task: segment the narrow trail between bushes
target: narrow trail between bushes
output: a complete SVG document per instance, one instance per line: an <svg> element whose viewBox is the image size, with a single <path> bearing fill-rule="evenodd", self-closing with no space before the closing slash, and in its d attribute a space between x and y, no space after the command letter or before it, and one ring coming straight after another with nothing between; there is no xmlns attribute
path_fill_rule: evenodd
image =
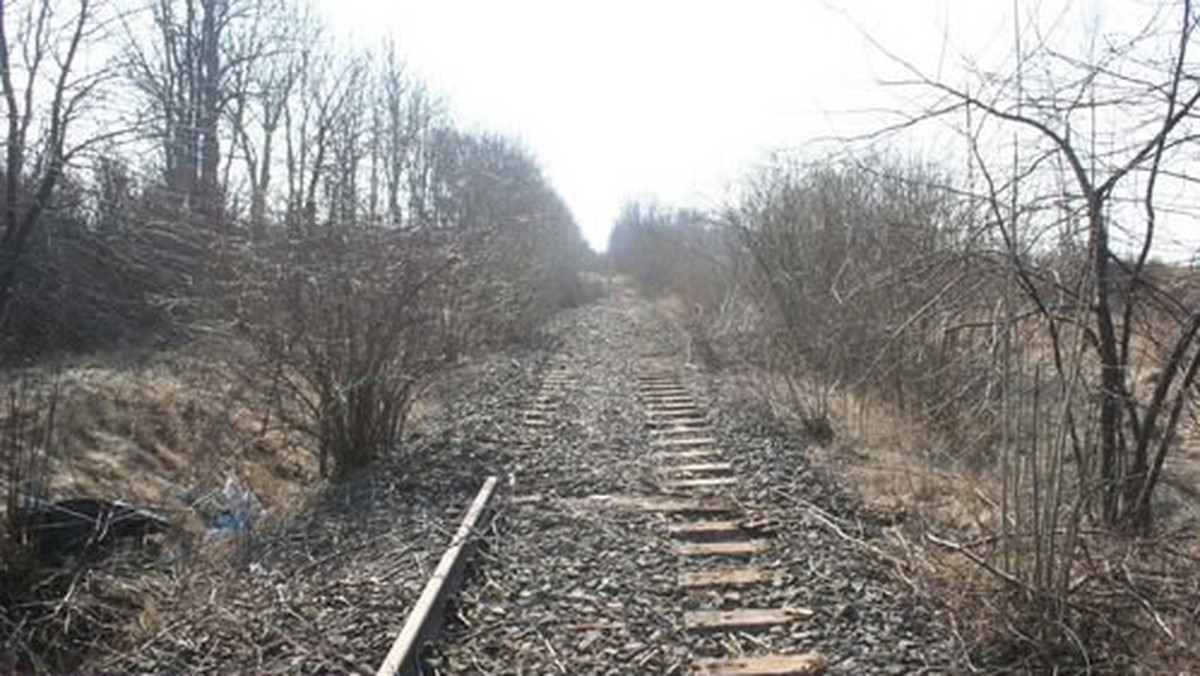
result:
<svg viewBox="0 0 1200 676"><path fill-rule="evenodd" d="M542 388L528 399L519 417L522 424L499 504L499 518L453 611L441 644L427 663L436 674L719 674L731 676L832 673L945 673L953 671L953 644L931 609L890 577L860 543L873 535L860 527L842 493L807 468L804 441L780 428L740 381L689 365L686 340L679 329L630 291L619 288L612 296L561 317L551 329L560 343L545 367Z"/></svg>

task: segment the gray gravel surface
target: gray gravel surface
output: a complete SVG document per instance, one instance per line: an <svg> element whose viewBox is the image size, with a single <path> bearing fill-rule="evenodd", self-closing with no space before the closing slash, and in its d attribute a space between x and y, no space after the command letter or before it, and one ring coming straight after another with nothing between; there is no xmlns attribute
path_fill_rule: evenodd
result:
<svg viewBox="0 0 1200 676"><path fill-rule="evenodd" d="M800 606L814 610L814 616L789 632L774 632L765 643L778 652L819 650L831 660L830 674L901 674L962 672L954 639L936 606L890 573L890 564L870 551L879 544L883 526L860 516L848 495L808 463L805 441L778 422L750 384L733 375L716 373L703 376L704 388L712 406L715 431L742 482L736 494L751 514L768 519L775 527L772 550L755 562L783 573L783 581L774 587L743 594L738 603ZM732 642L722 648L751 651L761 649L760 641ZM696 652L719 653L710 640L695 643Z"/></svg>
<svg viewBox="0 0 1200 676"><path fill-rule="evenodd" d="M886 573L886 568L858 543L879 535L857 523L851 503L834 485L807 467L804 441L780 427L737 379L687 366L682 334L640 299L621 293L563 316L551 329L561 346L551 361L567 365L574 377L550 430L540 430L513 462L512 483L504 495L501 521L462 596L445 640L431 660L437 674L688 674L693 658L821 651L831 660L830 674L954 673L953 644L930 606ZM733 591L684 592L675 587L679 571L711 567L713 563L675 556L666 529L668 517L615 509L595 496L653 495L656 491L644 410L636 395L638 368L675 371L714 421L713 432L742 482L733 494L750 517L770 518L773 547L769 553L721 562L757 565L777 572L776 582ZM780 607L812 609L812 618L765 632L692 635L681 629L684 610Z"/></svg>
<svg viewBox="0 0 1200 676"><path fill-rule="evenodd" d="M84 668L88 673L287 674L374 673L449 541L456 525L486 476L511 465L507 441L514 433L514 414L535 391L547 350L527 348L470 361L440 376L424 401L432 403L397 454L358 476L320 492L299 515L242 539L200 546L187 569L166 566L135 581L146 606L127 642L98 646Z"/></svg>
<svg viewBox="0 0 1200 676"><path fill-rule="evenodd" d="M683 332L626 289L560 316L545 327L543 345L472 361L442 377L429 400L437 402L396 458L317 497L303 515L247 542L207 552L208 563L179 578L164 570L154 590L155 612L132 642L103 649L86 668L95 673L374 673L485 475L500 475L497 511L438 644L427 651L427 674L684 674L694 658L819 650L832 660L831 673L954 673L953 646L931 606L911 593L856 541L877 538L879 528L861 525L844 494L806 465L804 442L780 428L737 378L688 366ZM773 549L744 561L777 571L776 583L727 592L683 592L676 587L678 573L701 564L675 556L666 529L668 517L616 507L613 497L656 495L644 405L638 400L636 373L648 367L675 371L714 421L713 432L742 482L733 494L749 516L771 519ZM790 627L764 632L694 636L681 629L685 609L750 607L809 607L815 615ZM545 426L526 426L523 414L539 401L544 407Z"/></svg>

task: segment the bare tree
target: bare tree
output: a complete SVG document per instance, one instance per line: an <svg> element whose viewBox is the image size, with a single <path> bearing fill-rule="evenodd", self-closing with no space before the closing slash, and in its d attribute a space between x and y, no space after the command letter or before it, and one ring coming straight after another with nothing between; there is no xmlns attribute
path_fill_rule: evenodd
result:
<svg viewBox="0 0 1200 676"><path fill-rule="evenodd" d="M4 163L0 192L0 204L3 233L0 237L0 317L8 309L20 272L20 267L30 248L34 234L51 203L70 161L89 148L122 133L117 129L86 130L82 135L75 133L80 121L113 73L104 67L80 69L81 54L103 37L105 28L94 0L58 3L54 0L37 0L29 2L0 2L0 99L7 125L3 139Z"/></svg>
<svg viewBox="0 0 1200 676"><path fill-rule="evenodd" d="M244 91L235 90L235 86L250 87L250 70L264 52L275 48L277 43L259 32L276 19L267 3L250 0L157 0L152 7L152 19L156 33L153 38L144 38L138 29L130 27L128 71L134 86L146 97L150 111L149 125L163 152L165 188L185 209L202 217L211 228L224 225L223 147L229 146L222 124L233 101L243 101Z"/></svg>
<svg viewBox="0 0 1200 676"><path fill-rule="evenodd" d="M289 6L264 3L255 15L256 20L240 37L247 45L239 51L259 55L256 60L241 60L231 69L232 99L229 112L234 140L245 166L250 195L249 223L252 241L263 242L267 229L267 208L272 188L273 170L277 161L274 150L277 134L283 123L284 114L290 98L295 95L307 54L319 36L319 27L310 17Z"/></svg>
<svg viewBox="0 0 1200 676"><path fill-rule="evenodd" d="M1091 382L1099 404L1095 486L1085 485L1084 492L1100 491L1100 512L1105 522L1143 532L1151 526L1151 501L1200 366L1200 310L1170 290L1167 280L1151 275L1151 254L1159 238L1163 183L1189 184L1184 167L1196 150L1195 117L1200 91L1191 48L1198 19L1190 0L1153 12L1141 33L1115 38L1103 53L1079 57L1055 51L1044 40L1017 54L1017 65L1006 78L977 73L972 87L959 87L926 75L916 67L896 57L911 77L895 83L935 94L922 120L972 113L977 122L963 131L986 183L985 202L1015 271L1017 282L1042 318L1059 377L1069 379L1063 325L1079 326L1096 364ZM1088 319L1080 325L1069 308L1056 308L1030 255L1036 240L1030 235L1044 204L1054 204L1082 227L1086 242L1086 264L1078 269L1090 290L1072 301L1086 305ZM1022 142L1009 170L990 158L986 138L993 127L1009 128ZM1066 420L1076 457L1083 458L1092 450L1080 446L1085 436L1077 416ZM1136 366L1147 359L1156 370L1154 386L1138 388ZM1113 239L1123 233L1133 240L1130 250L1123 250ZM1074 288L1069 283L1054 290L1070 297ZM1060 167L1063 181L1045 178ZM1169 325L1173 335L1161 340Z"/></svg>

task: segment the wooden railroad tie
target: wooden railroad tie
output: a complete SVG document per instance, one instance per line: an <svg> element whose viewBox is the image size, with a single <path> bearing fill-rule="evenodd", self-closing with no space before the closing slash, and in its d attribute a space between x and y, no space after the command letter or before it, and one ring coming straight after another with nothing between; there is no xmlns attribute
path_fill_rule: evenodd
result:
<svg viewBox="0 0 1200 676"><path fill-rule="evenodd" d="M764 553L771 549L771 542L764 540L733 540L729 541L709 542L695 542L675 543L673 547L676 554L683 556L745 556Z"/></svg>
<svg viewBox="0 0 1200 676"><path fill-rule="evenodd" d="M755 585L772 581L774 577L772 573L758 568L723 568L719 569L693 572L680 572L677 585L685 589L695 589L715 587L738 587Z"/></svg>
<svg viewBox="0 0 1200 676"><path fill-rule="evenodd" d="M675 465L668 465L657 468L657 473L665 475L684 475L707 474L715 474L728 473L732 471L732 464L728 462L711 462L707 463L698 463Z"/></svg>
<svg viewBox="0 0 1200 676"><path fill-rule="evenodd" d="M665 514L701 515L712 514L729 514L738 512L739 508L729 500L708 498L703 500L674 498L662 496L595 496L594 501L620 509Z"/></svg>
<svg viewBox="0 0 1200 676"><path fill-rule="evenodd" d="M711 449L695 449L679 451L660 451L653 456L655 460L668 462L675 461L687 463L699 460L708 460L722 457L722 450L709 448Z"/></svg>
<svg viewBox="0 0 1200 676"><path fill-rule="evenodd" d="M735 477L709 477L705 478L699 478L683 479L664 481L660 483L661 488L666 491L708 490L726 488L737 485L738 481Z"/></svg>
<svg viewBox="0 0 1200 676"><path fill-rule="evenodd" d="M653 431L659 433L666 433L673 430L678 431L683 430L693 434L698 430L708 429L712 426L708 420L701 418L690 418L686 419L666 420L647 420L645 425Z"/></svg>
<svg viewBox="0 0 1200 676"><path fill-rule="evenodd" d="M733 520L711 520L709 521L695 521L676 523L667 526L668 533L679 538L694 538L724 536L733 536L747 532L741 527L741 522Z"/></svg>
<svg viewBox="0 0 1200 676"><path fill-rule="evenodd" d="M673 402L663 403L655 401L647 404L652 413L660 414L681 412L688 411L700 411L700 407L693 401L683 402Z"/></svg>
<svg viewBox="0 0 1200 676"><path fill-rule="evenodd" d="M681 421L699 421L708 422L708 417L706 413L698 409L693 409L689 410L683 410L663 412L658 412L651 410L646 413L647 419L653 423L662 423L666 424Z"/></svg>
<svg viewBox="0 0 1200 676"><path fill-rule="evenodd" d="M754 609L720 610L702 610L688 611L684 613L684 630L695 632L726 631L748 631L766 629L775 626L784 625L808 618L815 614L812 610L800 608L767 609L762 607Z"/></svg>
<svg viewBox="0 0 1200 676"><path fill-rule="evenodd" d="M821 673L828 668L829 662L822 654L816 651L797 655L771 655L725 659L699 659L694 664L694 673L698 676L803 676Z"/></svg>
<svg viewBox="0 0 1200 676"><path fill-rule="evenodd" d="M667 392L639 392L640 399L643 403L648 406L665 402L670 403L695 402L687 390L678 390Z"/></svg>
<svg viewBox="0 0 1200 676"><path fill-rule="evenodd" d="M711 427L708 423L688 424L683 424L677 423L670 426L648 426L651 434L658 435L657 438L666 438L692 435L705 432L710 431Z"/></svg>
<svg viewBox="0 0 1200 676"><path fill-rule="evenodd" d="M718 443L714 437L684 437L686 438L664 439L653 440L649 443L653 447L683 447L714 446Z"/></svg>

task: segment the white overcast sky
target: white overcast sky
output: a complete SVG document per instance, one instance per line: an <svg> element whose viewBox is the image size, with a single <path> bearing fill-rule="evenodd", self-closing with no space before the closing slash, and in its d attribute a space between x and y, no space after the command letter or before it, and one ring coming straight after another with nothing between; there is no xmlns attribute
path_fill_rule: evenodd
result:
<svg viewBox="0 0 1200 676"><path fill-rule="evenodd" d="M444 96L455 119L466 128L502 132L521 140L538 158L549 179L569 205L593 248L603 249L614 218L624 200L652 198L672 206L713 206L721 203L727 189L773 149L795 147L822 136L860 132L881 123L862 111L876 106L898 106L897 90L880 87L879 78L892 71L887 61L863 38L863 29L896 52L932 71L959 63L963 55L1006 54L1012 45L1011 1L968 0L316 0L337 33L361 44L392 36L412 68L436 92ZM1104 0L1041 2L1042 23L1112 21Z"/></svg>

